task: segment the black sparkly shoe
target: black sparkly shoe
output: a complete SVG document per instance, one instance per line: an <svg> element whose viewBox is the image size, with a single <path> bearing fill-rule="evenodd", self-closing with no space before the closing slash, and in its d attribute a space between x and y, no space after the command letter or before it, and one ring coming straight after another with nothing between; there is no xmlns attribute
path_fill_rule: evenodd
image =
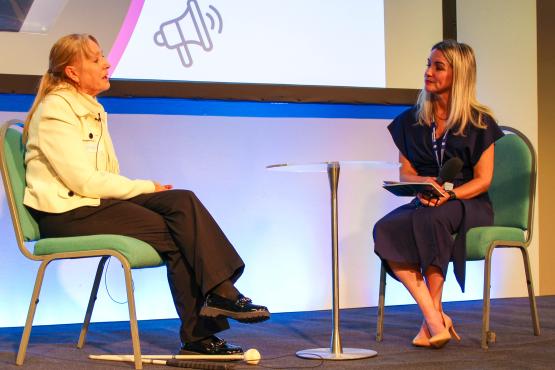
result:
<svg viewBox="0 0 555 370"><path fill-rule="evenodd" d="M217 355L226 355L243 354L243 349L239 346L227 343L226 341L213 335L208 338L199 341L183 343L179 354L194 354Z"/></svg>
<svg viewBox="0 0 555 370"><path fill-rule="evenodd" d="M239 295L237 300L228 299L212 293L207 295L204 305L200 311L200 316L213 318L220 317L225 317L233 319L243 323L252 323L261 322L270 319L270 313L267 308L268 307L252 304L252 300L240 294Z"/></svg>

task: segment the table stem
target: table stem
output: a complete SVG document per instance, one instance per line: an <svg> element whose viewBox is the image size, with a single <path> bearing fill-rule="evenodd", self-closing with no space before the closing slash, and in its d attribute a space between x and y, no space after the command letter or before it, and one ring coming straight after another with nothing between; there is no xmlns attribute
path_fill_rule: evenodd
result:
<svg viewBox="0 0 555 370"><path fill-rule="evenodd" d="M339 271L338 240L338 204L337 195L340 166L338 162L332 162L327 164L327 171L329 180L331 199L331 226L332 248L332 317L332 325L333 327L331 339L331 352L336 355L342 354L342 346L340 336L340 330L339 326L340 320L339 316L340 312L339 307Z"/></svg>

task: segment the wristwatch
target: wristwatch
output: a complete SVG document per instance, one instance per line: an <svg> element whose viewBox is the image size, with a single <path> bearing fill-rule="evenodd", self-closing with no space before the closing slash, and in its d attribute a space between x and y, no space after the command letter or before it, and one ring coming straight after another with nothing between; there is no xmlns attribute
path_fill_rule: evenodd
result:
<svg viewBox="0 0 555 370"><path fill-rule="evenodd" d="M454 191L452 190L447 190L446 192L449 196L449 200L453 200L458 198L457 197Z"/></svg>

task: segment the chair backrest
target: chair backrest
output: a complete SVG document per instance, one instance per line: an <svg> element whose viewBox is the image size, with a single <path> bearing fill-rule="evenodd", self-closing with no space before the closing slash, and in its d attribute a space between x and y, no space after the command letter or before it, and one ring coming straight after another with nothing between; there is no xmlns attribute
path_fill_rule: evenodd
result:
<svg viewBox="0 0 555 370"><path fill-rule="evenodd" d="M529 231L530 235L532 225L536 183L536 157L534 148L525 135L513 128L503 126L501 127L507 134L495 143L495 154L494 175L489 191L495 214L494 226L503 226L514 227Z"/></svg>
<svg viewBox="0 0 555 370"><path fill-rule="evenodd" d="M22 142L22 136L21 131L16 128L22 126L21 121L16 120L12 120L5 123L0 129L0 148L1 170L6 197L19 246L27 257L32 255L24 245L24 241L32 241L40 238L39 227L23 203L24 190L26 185L25 178L25 166L24 162L25 148Z"/></svg>

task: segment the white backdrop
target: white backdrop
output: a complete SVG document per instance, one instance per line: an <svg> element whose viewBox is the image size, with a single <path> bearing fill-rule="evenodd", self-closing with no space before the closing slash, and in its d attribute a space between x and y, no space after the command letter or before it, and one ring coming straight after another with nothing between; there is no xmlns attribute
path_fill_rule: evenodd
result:
<svg viewBox="0 0 555 370"><path fill-rule="evenodd" d="M151 178L195 191L213 215L246 262L246 269L237 286L258 303L267 304L272 312L327 309L331 308L331 246L329 186L326 173L286 173L265 170L265 165L288 162L313 162L331 160L375 160L396 161L397 153L386 130L387 120L355 119L267 118L132 115L111 115L109 125L121 163L122 172L132 177ZM339 183L340 300L342 308L377 305L379 270L379 261L372 251L371 227L377 219L403 201L380 188L381 180L397 178L397 170L371 170L342 168ZM47 273L36 319L37 324L80 322L83 317L96 264L91 261L68 261L51 264ZM17 251L5 199L0 200L0 230L2 238L3 257L0 262L0 326L17 326L23 324L38 264L27 260ZM166 279L165 268L134 271L138 314L141 319L176 317ZM449 276L445 291L445 300L478 299L482 288L481 269L482 263L469 263L466 295L461 293L453 277ZM127 320L127 306L115 303L109 298L102 283L93 319L97 321ZM124 301L125 294L121 267L112 262L107 273L107 288L116 300ZM413 301L399 284L390 279L386 304L405 304ZM0 112L0 120L23 116L19 113Z"/></svg>

